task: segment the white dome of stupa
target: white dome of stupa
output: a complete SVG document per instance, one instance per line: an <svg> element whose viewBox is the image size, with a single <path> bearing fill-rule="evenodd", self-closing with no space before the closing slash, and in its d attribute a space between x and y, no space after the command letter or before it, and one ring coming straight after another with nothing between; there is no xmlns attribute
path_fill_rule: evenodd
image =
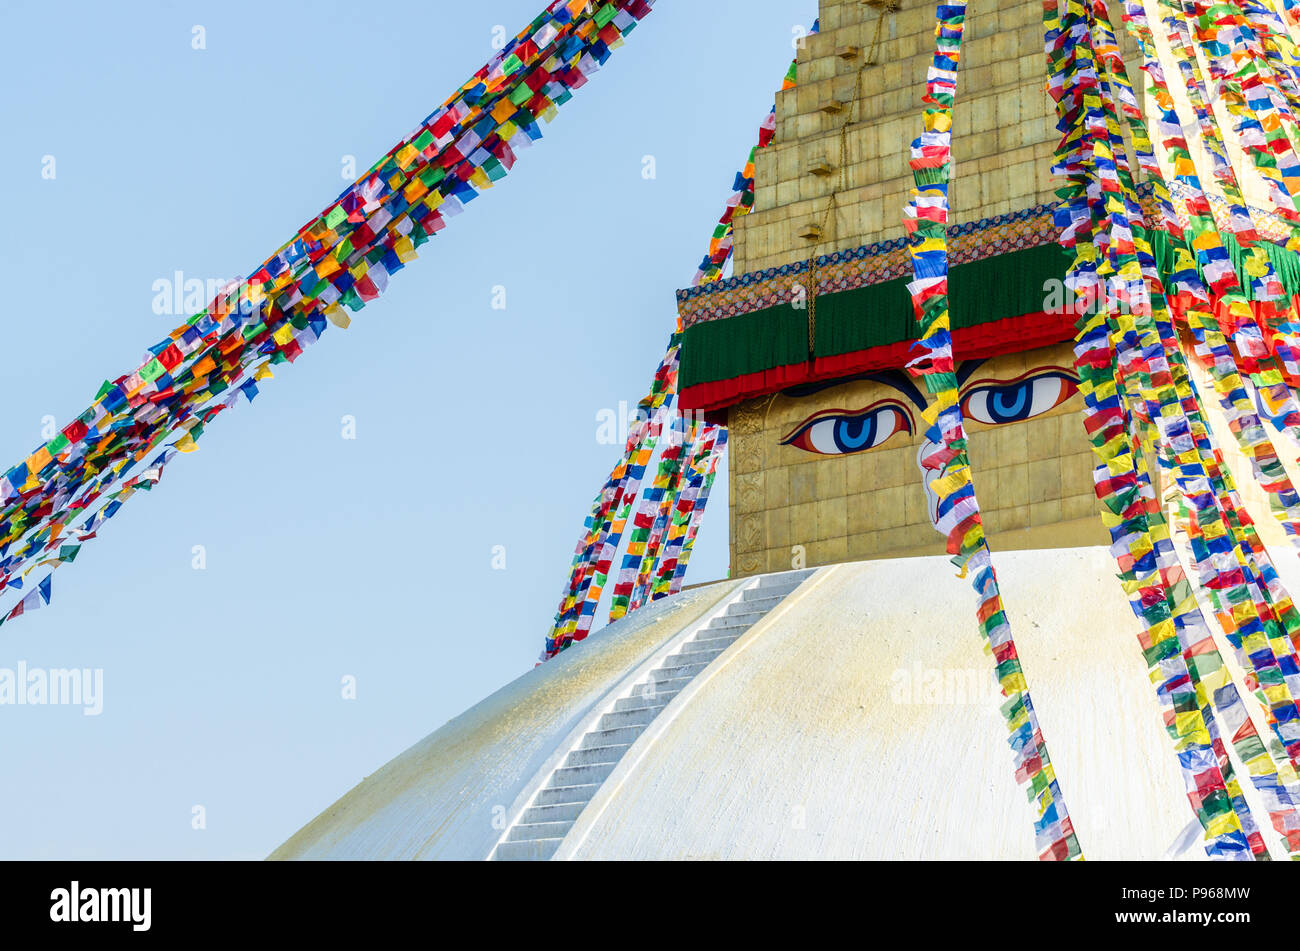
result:
<svg viewBox="0 0 1300 951"><path fill-rule="evenodd" d="M1034 859L1031 806L1015 781L989 655L983 653L970 589L942 556L859 562L704 585L648 605L501 689L379 769L277 849L272 858L427 859L547 858L564 859ZM1136 639L1138 626L1114 577L1115 563L1103 547L997 553L995 559L1009 615L1048 747L1084 853L1090 859L1204 858L1199 835Z"/></svg>

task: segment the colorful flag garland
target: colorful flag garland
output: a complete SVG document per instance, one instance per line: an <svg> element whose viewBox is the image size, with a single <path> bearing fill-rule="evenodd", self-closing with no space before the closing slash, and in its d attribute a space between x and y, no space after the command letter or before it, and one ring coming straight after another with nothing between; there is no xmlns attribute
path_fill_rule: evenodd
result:
<svg viewBox="0 0 1300 951"><path fill-rule="evenodd" d="M1293 855L1297 850L1297 672L1293 638L1298 630L1296 613L1237 497L1183 360L1171 306L1159 277L1121 134L1120 115L1126 118L1139 165L1154 184L1164 228L1181 241L1185 236L1172 208L1117 46L1104 1L1044 5L1049 82L1062 134L1055 170L1068 181L1058 216L1062 245L1075 253L1066 284L1094 310L1080 319L1075 349L1087 429L1099 462L1094 478L1125 589L1146 630L1141 640L1194 809L1206 832L1206 849L1213 858L1270 858L1235 776L1222 739L1225 731L1265 801L1273 827ZM1268 745L1257 736L1179 565L1147 473L1144 452L1150 445L1180 490L1193 564L1274 736ZM1202 348L1208 338L1214 348L1212 374L1221 393L1240 388L1233 354L1221 338L1220 317L1241 330L1243 360L1267 358L1271 348L1248 346L1267 337L1243 325L1256 318L1252 308L1207 307L1210 299L1187 255L1179 254L1173 278L1185 321ZM1152 50L1141 3L1128 3L1125 20L1145 53L1161 129L1177 178L1190 188L1187 215L1202 264L1212 264L1219 243L1175 110ZM1245 414L1238 411L1233 428L1244 451L1258 445L1263 428L1242 424ZM1204 268L1221 294L1235 290L1222 269ZM1184 80L1196 80L1192 62L1182 63ZM1250 218L1232 213L1244 232ZM1201 123L1208 117L1190 95ZM1233 180L1216 166L1220 183ZM1166 24L1176 38L1177 22Z"/></svg>
<svg viewBox="0 0 1300 951"><path fill-rule="evenodd" d="M683 419L683 445L662 454L655 476L632 517L646 467L650 464L661 430L674 425L671 409L675 393L681 325L680 318L649 395L638 404L637 418L618 464L593 503L574 553L558 607L538 662L550 659L588 635L630 515L634 522L612 595L608 621L614 622L636 608L680 589L716 473L727 443L725 428L689 418ZM719 279L734 249L734 221L752 210L754 199L754 162L757 151L771 143L775 133L775 106L760 126L758 141L735 178L732 194L710 240L709 248L692 282L694 287ZM797 62L792 62L781 89L792 89L797 83ZM820 22L815 22L810 33L817 34ZM683 460L690 458L685 474L682 470Z"/></svg>
<svg viewBox="0 0 1300 951"><path fill-rule="evenodd" d="M988 649L996 661L995 672L1007 701L1001 709L1009 728L1017 781L1028 784L1030 799L1036 802L1035 838L1040 858L1050 861L1083 858L1038 720L1003 605L972 481L949 332L947 229L949 216L948 187L950 178L952 113L967 5L960 3L940 3L936 9L936 51L926 79L924 131L912 144L910 164L915 183L904 219L914 279L908 286L920 328L919 355L908 363L909 371L922 378L931 400L922 414L929 426L919 460L925 472L926 485L938 499L936 528L947 537L947 550L963 576L969 575L980 602L977 615Z"/></svg>
<svg viewBox="0 0 1300 951"><path fill-rule="evenodd" d="M39 566L54 570L67 562L137 490L153 488L176 453L193 451L207 424L242 397L251 403L274 364L293 361L332 324L346 327L348 310L359 310L385 290L391 276L416 257L416 249L513 167L517 153L541 137L539 121L548 121L650 11L654 0L556 0L449 99L245 280L224 289L206 308L153 347L137 370L104 383L91 406L23 461L0 475L0 591L21 589L27 576ZM2 618L10 620L38 606L27 595ZM132 477L129 472L148 458L147 469ZM38 588L49 601L48 574Z"/></svg>

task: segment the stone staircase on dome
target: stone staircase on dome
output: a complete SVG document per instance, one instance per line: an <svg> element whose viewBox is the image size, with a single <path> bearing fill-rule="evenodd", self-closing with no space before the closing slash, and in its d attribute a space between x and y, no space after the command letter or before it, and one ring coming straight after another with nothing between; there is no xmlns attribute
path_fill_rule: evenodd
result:
<svg viewBox="0 0 1300 951"><path fill-rule="evenodd" d="M814 568L762 576L743 590L694 635L616 700L606 713L602 713L561 762L519 817L506 830L490 858L500 861L549 860L580 815L638 737L670 703L674 697L736 641L814 573Z"/></svg>

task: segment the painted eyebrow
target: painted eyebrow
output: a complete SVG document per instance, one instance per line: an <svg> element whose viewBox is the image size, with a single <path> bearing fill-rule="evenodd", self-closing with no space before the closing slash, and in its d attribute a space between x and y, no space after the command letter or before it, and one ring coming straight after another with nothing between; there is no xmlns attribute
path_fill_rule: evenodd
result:
<svg viewBox="0 0 1300 951"><path fill-rule="evenodd" d="M780 392L783 395L794 398L801 398L813 395L829 388L860 380L869 380L889 386L911 401L918 409L925 410L927 402L919 390L903 371L897 370L867 372L832 380L796 385Z"/></svg>
<svg viewBox="0 0 1300 951"><path fill-rule="evenodd" d="M866 372L836 379L796 385L781 391L781 395L793 398L802 398L816 394L829 388L860 380L869 380L889 386L911 401L919 409L923 410L929 405L927 401L906 373L901 370L887 370ZM956 370L957 386L961 387L979 367L986 363L986 358L963 362Z"/></svg>
<svg viewBox="0 0 1300 951"><path fill-rule="evenodd" d="M1046 376L1057 376L1070 381L1077 385L1079 381L1078 374L1074 369L1052 364L1046 364L1041 366L1033 367L1015 377L1005 378L987 378L976 382L984 384L1013 384L1039 379ZM966 383L968 379L962 381L962 385Z"/></svg>
<svg viewBox="0 0 1300 951"><path fill-rule="evenodd" d="M964 385L973 373L987 361L984 359L979 359L965 362L958 367L956 372L957 384L959 388Z"/></svg>

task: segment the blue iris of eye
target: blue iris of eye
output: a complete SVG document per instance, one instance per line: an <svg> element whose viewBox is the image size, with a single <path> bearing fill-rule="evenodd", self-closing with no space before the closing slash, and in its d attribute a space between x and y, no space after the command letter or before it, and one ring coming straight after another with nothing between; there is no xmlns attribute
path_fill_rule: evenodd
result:
<svg viewBox="0 0 1300 951"><path fill-rule="evenodd" d="M1001 423L1018 421L1027 417L1032 404L1033 380L1027 380L1019 383L990 390L988 394L987 409L991 417Z"/></svg>
<svg viewBox="0 0 1300 951"><path fill-rule="evenodd" d="M845 452L850 452L874 445L879 413L871 413L858 417L837 419L833 432L833 438L838 448Z"/></svg>
<svg viewBox="0 0 1300 951"><path fill-rule="evenodd" d="M911 433L910 418L896 405L879 405L853 414L827 412L808 420L782 442L805 451L826 455L843 455L871 450L883 444L898 432Z"/></svg>
<svg viewBox="0 0 1300 951"><path fill-rule="evenodd" d="M972 387L962 399L961 408L965 416L986 425L996 425L1024 421L1041 415L1059 406L1077 392L1075 380L1066 370L1051 368L1038 371L1025 379L1003 383L992 382Z"/></svg>

